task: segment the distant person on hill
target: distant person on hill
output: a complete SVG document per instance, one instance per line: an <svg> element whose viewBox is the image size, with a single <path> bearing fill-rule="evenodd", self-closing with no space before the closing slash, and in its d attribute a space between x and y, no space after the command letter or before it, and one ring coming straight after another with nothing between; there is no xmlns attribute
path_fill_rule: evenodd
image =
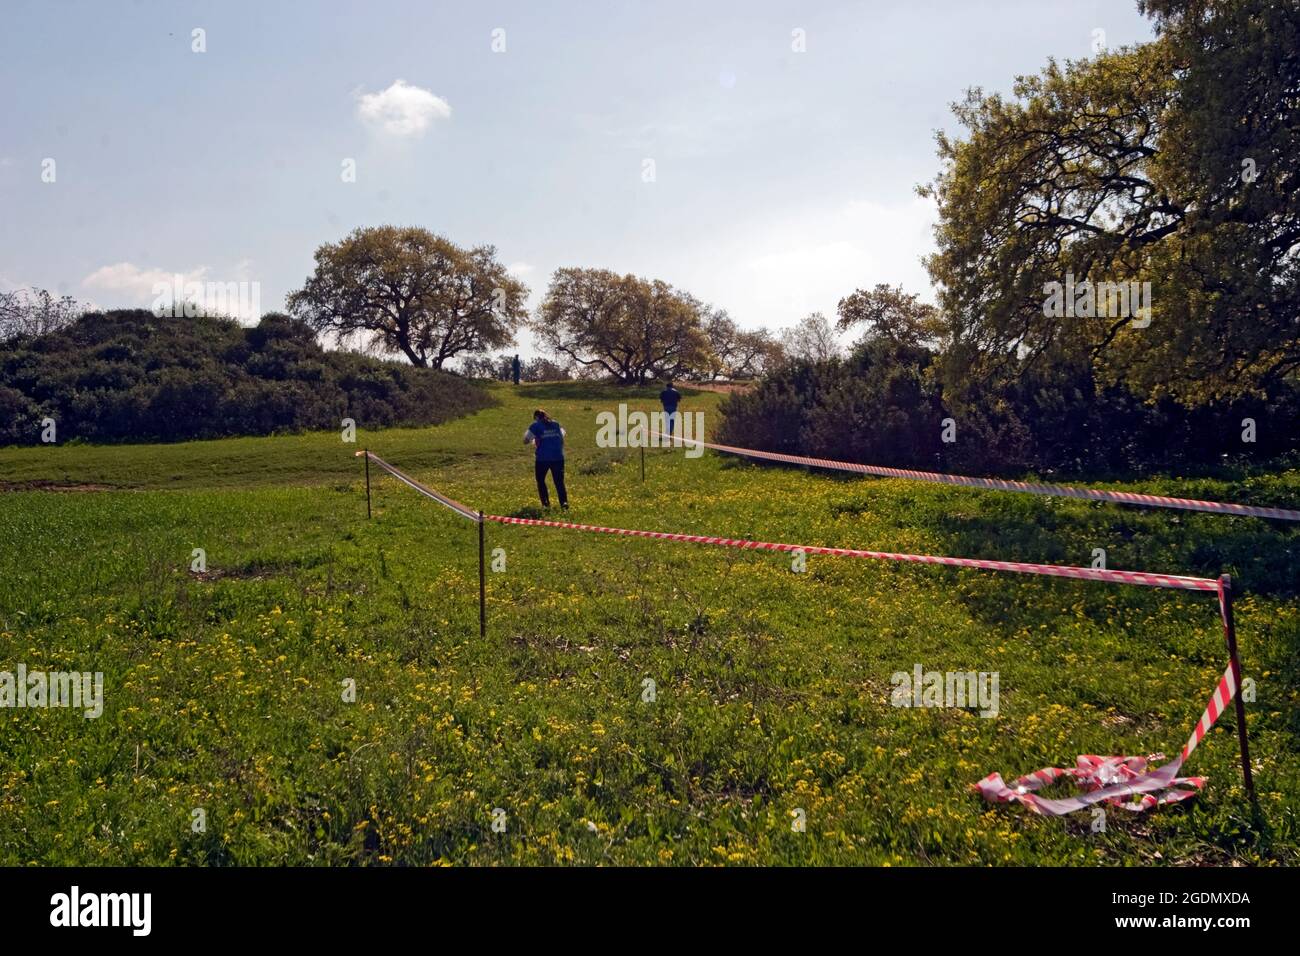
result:
<svg viewBox="0 0 1300 956"><path fill-rule="evenodd" d="M670 378L659 396L666 417L668 434L672 436L677 415L677 409L681 396Z"/></svg>
<svg viewBox="0 0 1300 956"><path fill-rule="evenodd" d="M518 355L516 354L513 359L511 368L512 370L512 377L514 385L519 385L521 378L521 363Z"/></svg>
<svg viewBox="0 0 1300 956"><path fill-rule="evenodd" d="M549 417L545 410L539 408L534 411L534 420L524 434L524 443L535 445L535 476L539 497L544 508L550 507L546 477L548 470L554 481L561 508L568 510L567 493L564 478L564 440L567 434L560 424Z"/></svg>

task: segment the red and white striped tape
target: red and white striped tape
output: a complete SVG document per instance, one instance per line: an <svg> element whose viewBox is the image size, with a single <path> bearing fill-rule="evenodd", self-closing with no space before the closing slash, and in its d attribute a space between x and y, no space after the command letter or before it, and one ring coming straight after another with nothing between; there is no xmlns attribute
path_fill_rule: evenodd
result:
<svg viewBox="0 0 1300 956"><path fill-rule="evenodd" d="M1273 507L1206 501L1120 491L1113 491L965 476L877 466L749 449L654 433L671 442L700 446L729 454L819 468L977 488L1112 502L1116 503L1295 521L1300 521L1300 511Z"/></svg>
<svg viewBox="0 0 1300 956"><path fill-rule="evenodd" d="M1020 802L1042 815L1062 815L1098 802L1137 811L1186 799L1204 787L1204 777L1177 778L1178 771L1235 695L1240 682L1240 674L1231 663L1178 759L1148 772L1148 758L1081 755L1074 769L1048 767L1017 779L1011 787L995 772L972 786L992 802ZM360 451L405 484L468 519L514 525L545 527L755 550L767 550L952 566L1146 586L1218 592L1224 623L1228 627L1226 598L1220 580L1130 571L1063 566L767 542L700 535L630 529L478 513L405 475L372 453ZM1053 799L1038 796L1035 791L1064 777L1072 778L1086 791L1077 797Z"/></svg>
<svg viewBox="0 0 1300 956"><path fill-rule="evenodd" d="M1048 767L1019 778L1009 785L995 772L972 786L987 800L1000 803L1020 802L1037 814L1048 816L1061 816L1099 802L1137 812L1190 798L1202 789L1206 779L1202 777L1176 777L1177 773L1237 693L1239 680L1231 663L1220 681L1194 730L1177 758L1153 771L1148 771L1148 758L1080 755L1075 768ZM1085 792L1077 796L1054 799L1039 796L1036 791L1063 778L1072 778Z"/></svg>
<svg viewBox="0 0 1300 956"><path fill-rule="evenodd" d="M920 563L1156 587L1214 592L1219 586L1217 581L1204 578L1143 572L1003 561L769 542L680 533L628 529L497 515L483 515L483 519L504 524L560 528L590 532L728 547L749 550L767 550L913 563ZM372 453L356 452L357 456L366 455L379 466L410 487L464 517L477 522L480 513L416 481Z"/></svg>
<svg viewBox="0 0 1300 956"><path fill-rule="evenodd" d="M729 547L750 550L766 550L892 561L931 564L1148 586L1214 592L1218 587L1216 580L1194 577L1129 571L964 558L756 541L699 535L618 528L486 514L483 519L506 524L562 528L582 531Z"/></svg>
<svg viewBox="0 0 1300 956"><path fill-rule="evenodd" d="M1230 665L1180 757L1154 771L1147 772L1147 758L1080 756L1076 769L1046 768L1016 780L1014 786L1007 786L996 772L973 786L988 799L997 802L1020 801L1042 815L1062 815L1100 801L1132 810L1143 810L1192 797L1204 785L1204 777L1176 778L1176 773L1235 695L1238 681ZM1219 580L1138 572L984 560L766 542L687 534L627 529L485 514L484 520L506 524L547 527L757 550L770 550L965 567L1148 586L1219 592L1223 611L1227 614ZM1087 791L1080 796L1055 800L1037 796L1033 791L1068 775ZM1136 802L1123 798L1141 794Z"/></svg>

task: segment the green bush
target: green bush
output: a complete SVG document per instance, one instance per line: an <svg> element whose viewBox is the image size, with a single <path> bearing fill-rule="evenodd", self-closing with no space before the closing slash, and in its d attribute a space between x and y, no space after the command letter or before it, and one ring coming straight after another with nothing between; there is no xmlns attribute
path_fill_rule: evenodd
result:
<svg viewBox="0 0 1300 956"><path fill-rule="evenodd" d="M1011 384L996 390L971 386L971 396L960 409L950 408L934 372L935 353L923 347L876 336L860 342L846 360L789 364L770 374L752 391L730 395L721 408L723 419L719 440L739 446L897 467L966 473L1016 475L1025 473L1120 476L1275 460L1300 448L1300 391L1280 386L1274 394L1189 408L1169 399L1146 401L1123 386L1102 387L1085 370L1058 366L1039 371L1027 369ZM1256 421L1255 442L1242 442L1243 419ZM944 421L953 418L956 441L943 442Z"/></svg>
<svg viewBox="0 0 1300 956"><path fill-rule="evenodd" d="M162 318L144 310L89 313L62 330L35 338L8 342L0 357L0 444L34 444L40 440L40 419L49 416L57 422L60 440L117 441L172 441L335 428L347 417L368 428L445 422L493 403L484 390L455 375L385 362L350 353L324 351L308 326L285 315L270 313L251 329L225 318Z"/></svg>

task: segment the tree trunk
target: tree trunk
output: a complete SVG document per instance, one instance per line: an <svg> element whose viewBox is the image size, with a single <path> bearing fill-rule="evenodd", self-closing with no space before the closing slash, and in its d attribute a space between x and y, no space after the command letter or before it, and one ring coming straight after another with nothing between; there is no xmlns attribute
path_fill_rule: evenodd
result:
<svg viewBox="0 0 1300 956"><path fill-rule="evenodd" d="M405 336L399 336L399 346L401 350L408 358L414 367L428 367L427 361L410 347L409 342Z"/></svg>

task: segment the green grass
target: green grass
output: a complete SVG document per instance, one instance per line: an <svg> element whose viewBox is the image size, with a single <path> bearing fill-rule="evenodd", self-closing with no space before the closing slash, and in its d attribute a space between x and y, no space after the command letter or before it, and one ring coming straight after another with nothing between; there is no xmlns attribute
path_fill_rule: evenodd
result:
<svg viewBox="0 0 1300 956"><path fill-rule="evenodd" d="M0 710L0 864L602 863L619 864L1150 864L1299 862L1296 810L1300 803L1298 533L1266 522L825 475L651 449L641 484L636 454L595 448L596 414L623 399L650 410L652 394L570 386L494 387L502 405L436 428L360 433L355 447L330 434L149 446L0 449L0 483L97 486L109 491L0 491L0 669L104 671L106 707L99 720L64 710ZM374 520L366 521L360 446L472 506L507 515L537 507L523 429L540 403L568 428L573 521L805 543L1086 565L1104 547L1111 567L1237 577L1246 590L1237 618L1245 670L1259 688L1248 710L1261 816L1254 820L1241 788L1232 715L1226 714L1186 768L1210 780L1196 800L1142 816L1110 811L1105 833L1090 833L1088 813L1055 820L980 801L967 787L993 769L1009 777L1084 754L1176 752L1226 664L1214 599L1207 595L820 557L792 574L789 556L489 524L487 549L504 548L506 571L488 574L488 638L478 637L476 528L376 471ZM927 670L998 671L1000 716L889 706L890 675L920 662ZM1300 493L1300 472L1254 476L1248 489L1220 481L1152 481L1130 488L1285 503ZM710 430L719 395L696 394L686 407L705 410ZM189 572L192 548L206 549L208 573ZM193 809L205 809L207 831L192 831ZM356 703L342 700L343 680L356 680ZM492 831L493 808L505 810L505 832ZM794 810L805 812L806 833L791 830Z"/></svg>

